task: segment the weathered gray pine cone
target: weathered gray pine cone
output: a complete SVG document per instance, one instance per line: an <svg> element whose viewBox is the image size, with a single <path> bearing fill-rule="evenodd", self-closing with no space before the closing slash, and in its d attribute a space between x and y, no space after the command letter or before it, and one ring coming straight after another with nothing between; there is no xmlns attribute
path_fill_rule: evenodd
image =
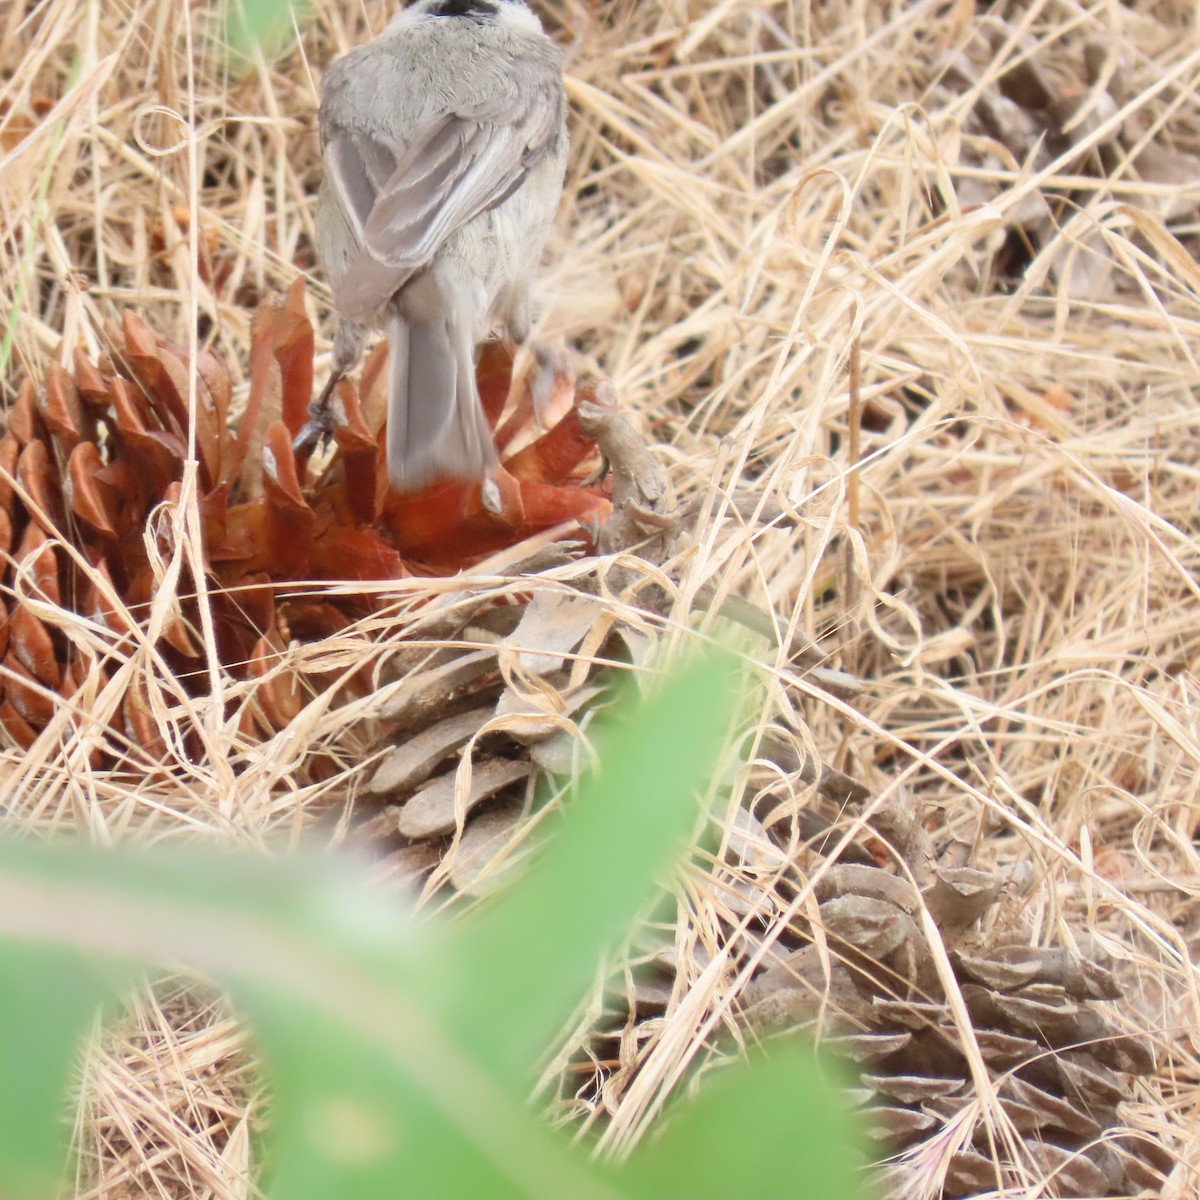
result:
<svg viewBox="0 0 1200 1200"><path fill-rule="evenodd" d="M1133 1092L1133 1077L1155 1070L1154 1052L1143 1035L1129 1035L1119 1025L1120 983L1108 958L1082 930L1073 949L1056 942L1033 945L1019 915L1035 882L1033 871L991 871L936 858L915 804L907 800L880 809L861 838L843 845L843 832L869 798L864 789L826 769L816 790L840 817L836 825L812 809L786 813L768 797L738 819L739 837L729 842L723 891L733 915L745 920L762 913L764 929L783 907L795 911L771 955L740 994L740 1022L760 1038L804 1030L846 1061L859 1081L852 1096L877 1147L883 1191L888 1197L967 1197L1048 1177L1041 1194L1068 1197L1127 1195L1159 1190L1173 1160L1163 1147L1124 1129L1120 1109ZM590 1047L589 1062L609 1064L609 1079L633 1077L643 1041L636 1025L660 1021L676 993L674 942L643 954L631 996L626 978L611 980L602 1035ZM727 979L741 971L758 943L729 928ZM794 769L795 753L784 739L761 747L760 758ZM902 870L880 866L870 852L886 842ZM809 894L816 903L817 921L806 919L812 908L796 902ZM593 1095L598 1108L608 1080L597 1077ZM936 946L927 934L927 921L937 928Z"/></svg>
<svg viewBox="0 0 1200 1200"><path fill-rule="evenodd" d="M1058 163L1061 175L1107 179L1116 168L1161 186L1159 201L1164 217L1177 219L1196 210L1185 185L1200 175L1200 156L1146 135L1144 113L1118 120L1119 112L1137 90L1131 83L1131 67L1107 41L1055 40L1052 53L998 12L983 23L967 46L946 58L935 86L940 100L929 107L955 112L959 96L972 95L972 105L959 121L963 162L993 172L1020 171L1035 175ZM1018 235L1009 247L999 246L996 267L1000 274L1011 274L1010 253L1021 263L1050 244L1077 217L1068 241L1077 248L1050 261L1051 276L1073 296L1081 299L1102 297L1114 287L1113 263L1094 218L1077 215L1087 208L1091 193L1085 188L1075 192L1028 188L1018 202L1007 206L1002 217L1007 232ZM957 182L957 201L963 207L993 203L1007 186L980 176ZM1005 47L1010 65L985 86L977 87L982 72L992 73Z"/></svg>

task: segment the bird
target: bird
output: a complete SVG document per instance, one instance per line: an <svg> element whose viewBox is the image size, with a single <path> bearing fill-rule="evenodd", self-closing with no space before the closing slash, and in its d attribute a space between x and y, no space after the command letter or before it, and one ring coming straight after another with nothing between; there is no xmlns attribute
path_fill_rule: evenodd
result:
<svg viewBox="0 0 1200 1200"><path fill-rule="evenodd" d="M524 0L418 0L393 16L382 33L329 65L323 82L319 121L324 173L315 214L317 251L338 315L330 377L295 444L311 448L330 428L329 401L335 385L360 360L368 330L382 327L388 341L386 461L390 485L408 493L444 477L480 481L485 506L495 510L500 494L491 477L499 461L475 382L475 350L498 326L519 345L531 342L531 296L543 248L561 197L568 150L562 55ZM543 370L549 358L533 347Z"/></svg>

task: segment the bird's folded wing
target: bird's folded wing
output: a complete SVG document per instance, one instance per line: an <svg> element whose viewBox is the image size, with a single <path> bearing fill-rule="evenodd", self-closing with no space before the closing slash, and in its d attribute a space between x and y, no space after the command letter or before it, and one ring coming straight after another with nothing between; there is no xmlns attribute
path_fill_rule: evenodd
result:
<svg viewBox="0 0 1200 1200"><path fill-rule="evenodd" d="M325 145L326 170L337 201L361 244L335 294L339 314L348 319L369 323L411 275L429 263L444 240L475 217L502 202L520 186L531 167L551 149L560 117L560 96L547 87L520 97L506 97L423 122L406 145L347 128L334 130Z"/></svg>

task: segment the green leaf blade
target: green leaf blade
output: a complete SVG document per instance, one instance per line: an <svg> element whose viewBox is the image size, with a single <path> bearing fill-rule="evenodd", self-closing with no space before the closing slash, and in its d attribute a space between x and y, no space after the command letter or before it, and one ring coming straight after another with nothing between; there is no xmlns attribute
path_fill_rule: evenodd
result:
<svg viewBox="0 0 1200 1200"><path fill-rule="evenodd" d="M621 1173L621 1179L639 1200L850 1200L868 1196L863 1174L867 1158L858 1151L856 1126L830 1081L829 1067L821 1068L810 1045L773 1043L769 1052L722 1072L724 1077L703 1081L698 1097L677 1106L661 1136L639 1146Z"/></svg>
<svg viewBox="0 0 1200 1200"><path fill-rule="evenodd" d="M544 1048L594 976L601 952L628 931L629 925L652 898L664 872L681 853L685 836L696 820L695 794L710 781L737 699L735 660L723 651L695 659L640 703L630 698L633 715L597 738L602 766L561 821L562 828L516 887L462 929L458 958L469 977L447 982L447 1003L460 1029L499 1028L506 1031L501 1043L475 1040L475 1049L509 1073L523 1073Z"/></svg>
<svg viewBox="0 0 1200 1200"><path fill-rule="evenodd" d="M116 972L68 948L25 940L0 943L0 1152L0 1196L34 1198L60 1195L66 1160L69 1131L65 1098L82 1041L97 1012L115 995L121 978Z"/></svg>

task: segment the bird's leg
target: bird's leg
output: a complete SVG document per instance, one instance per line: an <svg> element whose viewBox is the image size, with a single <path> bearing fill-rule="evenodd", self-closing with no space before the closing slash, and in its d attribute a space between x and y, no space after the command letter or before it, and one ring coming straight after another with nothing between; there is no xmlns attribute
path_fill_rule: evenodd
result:
<svg viewBox="0 0 1200 1200"><path fill-rule="evenodd" d="M570 387L574 381L569 354L565 345L561 341L549 344L533 341L532 324L527 297L507 318L507 332L513 342L529 350L535 361L536 366L531 387L531 395L535 421L540 432L544 429L544 419L549 409L550 401L559 387Z"/></svg>
<svg viewBox="0 0 1200 1200"><path fill-rule="evenodd" d="M329 437L332 429L331 399L336 385L358 362L362 355L365 333L363 326L342 320L339 323L333 343L331 374L323 389L309 406L308 419L292 443L295 453L310 452L319 444L323 444Z"/></svg>
<svg viewBox="0 0 1200 1200"><path fill-rule="evenodd" d="M309 406L308 419L302 427L293 442L293 451L298 454L309 453L328 439L332 431L332 418L330 410L330 400L335 387L342 377L342 373L334 370L331 374L323 390Z"/></svg>
<svg viewBox="0 0 1200 1200"><path fill-rule="evenodd" d="M536 368L531 389L534 415L539 430L544 429L544 418L549 409L551 400L560 387L569 387L575 382L569 352L566 346L561 342L549 345L527 342L536 362Z"/></svg>

